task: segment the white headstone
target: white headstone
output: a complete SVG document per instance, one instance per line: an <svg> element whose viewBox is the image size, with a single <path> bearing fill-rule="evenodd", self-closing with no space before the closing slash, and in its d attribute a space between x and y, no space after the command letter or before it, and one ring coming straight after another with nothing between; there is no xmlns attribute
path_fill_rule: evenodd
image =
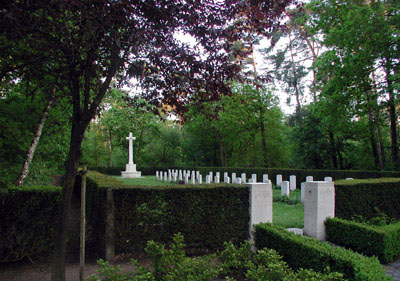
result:
<svg viewBox="0 0 400 281"><path fill-rule="evenodd" d="M280 186L282 182L282 175L278 174L277 176L276 174L276 186Z"/></svg>
<svg viewBox="0 0 400 281"><path fill-rule="evenodd" d="M268 178L268 174L263 174L263 183L266 183L270 180Z"/></svg>
<svg viewBox="0 0 400 281"><path fill-rule="evenodd" d="M220 172L216 172L215 175L219 177L220 177Z"/></svg>
<svg viewBox="0 0 400 281"><path fill-rule="evenodd" d="M242 180L239 176L237 179L236 177L236 183L238 184L242 184Z"/></svg>
<svg viewBox="0 0 400 281"><path fill-rule="evenodd" d="M209 173L210 179L210 183L213 179L213 173L211 170Z"/></svg>
<svg viewBox="0 0 400 281"><path fill-rule="evenodd" d="M174 173L173 181L176 182L177 182L177 173Z"/></svg>
<svg viewBox="0 0 400 281"><path fill-rule="evenodd" d="M325 176L324 181L328 182L332 182L332 177L326 177Z"/></svg>
<svg viewBox="0 0 400 281"><path fill-rule="evenodd" d="M289 187L289 182L287 181L282 181L281 184L281 196L285 196L289 197L290 190Z"/></svg>
<svg viewBox="0 0 400 281"><path fill-rule="evenodd" d="M232 183L236 183L236 173L232 173Z"/></svg>
<svg viewBox="0 0 400 281"><path fill-rule="evenodd" d="M303 182L301 184L301 203L304 204L305 187L305 184L307 183Z"/></svg>
<svg viewBox="0 0 400 281"><path fill-rule="evenodd" d="M307 176L306 178L306 182L312 182L313 180L313 176Z"/></svg>
<svg viewBox="0 0 400 281"><path fill-rule="evenodd" d="M198 171L196 171L196 177L197 181L200 175L200 172Z"/></svg>
<svg viewBox="0 0 400 281"><path fill-rule="evenodd" d="M210 175L206 175L206 184L210 184Z"/></svg>
<svg viewBox="0 0 400 281"><path fill-rule="evenodd" d="M252 174L252 178L254 184L255 183L257 182L257 174Z"/></svg>
<svg viewBox="0 0 400 281"><path fill-rule="evenodd" d="M355 180L352 178L345 178L345 180Z"/></svg>
<svg viewBox="0 0 400 281"><path fill-rule="evenodd" d="M168 172L168 181L171 182L172 180L172 176L171 172Z"/></svg>
<svg viewBox="0 0 400 281"><path fill-rule="evenodd" d="M183 180L183 176L181 172L179 172L179 175L178 180L181 181Z"/></svg>
<svg viewBox="0 0 400 281"><path fill-rule="evenodd" d="M250 227L249 232L250 236L250 240L253 241L254 224L265 223L269 222L272 223L273 215L272 211L273 203L273 199L272 184L262 183L252 183L246 185L250 187Z"/></svg>
<svg viewBox="0 0 400 281"><path fill-rule="evenodd" d="M156 181L159 181L159 171L156 171Z"/></svg>
<svg viewBox="0 0 400 281"><path fill-rule="evenodd" d="M218 175L218 173L214 178L214 182L215 184L219 184L220 183L220 179Z"/></svg>
<svg viewBox="0 0 400 281"><path fill-rule="evenodd" d="M160 181L163 181L163 173L164 172L160 171Z"/></svg>
<svg viewBox="0 0 400 281"><path fill-rule="evenodd" d="M227 175L224 180L225 183L229 184L230 183L230 179Z"/></svg>
<svg viewBox="0 0 400 281"><path fill-rule="evenodd" d="M126 170L121 172L121 177L126 178L140 178L141 176L141 172L136 170L136 164L134 164L133 159L133 140L137 139L131 135L133 134L130 132L128 137L126 138L129 142L128 155L128 164L126 164Z"/></svg>
<svg viewBox="0 0 400 281"><path fill-rule="evenodd" d="M333 182L319 181L315 181L311 182L306 182L305 189L305 196L304 219L304 234L315 238L319 240L325 240L325 227L324 223L327 217L335 217L335 190Z"/></svg>
<svg viewBox="0 0 400 281"><path fill-rule="evenodd" d="M224 178L228 177L228 172L224 172L223 176L224 174Z"/></svg>
<svg viewBox="0 0 400 281"><path fill-rule="evenodd" d="M241 180L243 184L246 183L246 173L242 173L241 176Z"/></svg>
<svg viewBox="0 0 400 281"><path fill-rule="evenodd" d="M191 179L192 184L195 184L196 182L195 175L193 172Z"/></svg>
<svg viewBox="0 0 400 281"><path fill-rule="evenodd" d="M168 175L166 171L164 173L164 181L166 182L168 179Z"/></svg>
<svg viewBox="0 0 400 281"><path fill-rule="evenodd" d="M203 175L199 174L198 179L198 183L201 184L202 184L202 176Z"/></svg>
<svg viewBox="0 0 400 281"><path fill-rule="evenodd" d="M247 182L248 183L254 183L254 182L253 178L249 178Z"/></svg>
<svg viewBox="0 0 400 281"><path fill-rule="evenodd" d="M183 183L188 184L189 182L189 175L188 172L185 176L185 182Z"/></svg>
<svg viewBox="0 0 400 281"><path fill-rule="evenodd" d="M296 177L295 175L291 175L290 178L290 190L292 191L296 190Z"/></svg>

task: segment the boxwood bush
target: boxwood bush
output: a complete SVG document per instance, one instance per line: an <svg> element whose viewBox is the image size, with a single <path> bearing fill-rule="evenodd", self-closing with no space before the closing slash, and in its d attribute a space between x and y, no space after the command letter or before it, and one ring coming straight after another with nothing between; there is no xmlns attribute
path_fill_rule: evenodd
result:
<svg viewBox="0 0 400 281"><path fill-rule="evenodd" d="M325 221L326 229L326 234L327 240L335 244L348 248L350 248L360 253L370 256L377 256L380 261L384 263L388 263L394 261L400 254L400 222L393 224L382 226L373 226L337 218L330 218Z"/></svg>
<svg viewBox="0 0 400 281"><path fill-rule="evenodd" d="M167 242L174 233L181 232L185 237L188 250L193 252L220 249L225 241L233 241L238 243L248 238L249 220L249 188L243 185L175 185L159 187L147 187L124 185L115 179L96 172L89 172L87 183L88 192L87 207L88 221L92 228L93 235L100 245L104 245L105 223L105 198L107 189L112 189L114 200L115 230L115 249L117 253L125 252L142 251L149 239L161 242Z"/></svg>
<svg viewBox="0 0 400 281"><path fill-rule="evenodd" d="M24 187L10 187L7 189L0 189L0 262L8 262L20 260L27 258L32 259L52 252L54 245L53 243L58 215L58 210L61 191L61 187L45 186L26 186Z"/></svg>
<svg viewBox="0 0 400 281"><path fill-rule="evenodd" d="M328 266L332 272L343 273L344 277L349 280L368 281L393 280L392 277L388 277L379 261L376 257L366 257L353 251L338 247L332 246L325 242L320 242L315 239L294 234L282 228L268 224L261 224L256 226L255 239L255 245L258 249L267 248L275 249L291 267L295 269L306 268L310 268L318 272L323 272Z"/></svg>
<svg viewBox="0 0 400 281"><path fill-rule="evenodd" d="M382 178L380 179L356 180L350 180L335 181L335 190L336 194L335 213L336 217L350 220L353 216L358 215L368 219L370 219L379 215L378 211L383 213L392 218L400 219L400 178Z"/></svg>

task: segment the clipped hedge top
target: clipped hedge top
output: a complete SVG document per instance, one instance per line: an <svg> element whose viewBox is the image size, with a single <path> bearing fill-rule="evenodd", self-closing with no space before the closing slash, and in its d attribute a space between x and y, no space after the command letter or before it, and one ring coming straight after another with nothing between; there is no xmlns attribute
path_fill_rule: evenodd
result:
<svg viewBox="0 0 400 281"><path fill-rule="evenodd" d="M202 190L206 189L222 187L237 188L249 188L245 185L231 184L227 185L222 183L220 184L204 184L198 185L188 184L182 185L184 184L174 184L163 186L154 186L132 185L128 185L123 183L119 181L115 178L93 171L88 171L88 177L97 183L100 188L124 189L132 189L136 188L143 189L155 189L159 190L178 189L183 189Z"/></svg>
<svg viewBox="0 0 400 281"><path fill-rule="evenodd" d="M368 184L387 183L400 183L400 178L374 178L372 179L362 179L344 180L339 180L335 181L335 185L349 185Z"/></svg>
<svg viewBox="0 0 400 281"><path fill-rule="evenodd" d="M34 185L32 186L9 186L8 188L4 189L0 189L0 192L6 192L4 193L13 192L34 192L32 191L39 192L60 192L62 191L62 187L56 186L38 186Z"/></svg>

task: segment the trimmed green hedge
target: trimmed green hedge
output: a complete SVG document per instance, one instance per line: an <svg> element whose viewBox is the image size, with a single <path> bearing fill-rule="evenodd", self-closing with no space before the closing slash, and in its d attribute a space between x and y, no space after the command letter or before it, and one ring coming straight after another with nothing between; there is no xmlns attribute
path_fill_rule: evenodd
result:
<svg viewBox="0 0 400 281"><path fill-rule="evenodd" d="M51 253L54 247L53 243L58 215L59 202L61 193L61 187L45 186L26 186L24 187L10 187L7 189L0 189L0 262L8 262L20 260L27 258L34 258Z"/></svg>
<svg viewBox="0 0 400 281"><path fill-rule="evenodd" d="M320 181L329 176L335 180L349 178L361 179L378 178L388 177L391 178L400 177L400 172L390 171L368 171L346 170L305 170L297 169L275 168L267 168L257 167L253 168L239 167L196 167L192 166L180 167L161 167L153 166L149 167L137 167L137 170L142 172L142 175L155 175L156 171L165 171L169 169L195 170L199 170L203 176L209 173L210 171L223 173L224 172L228 172L230 177L234 171L239 177L241 173L246 173L248 178L253 174L257 174L258 180L262 180L262 175L267 173L274 184L276 180L276 175L281 174L284 180L289 180L289 175L296 175L297 185L299 187L301 182L305 182L306 176L313 176L315 181ZM108 167L92 166L88 169L110 175L120 175L121 171L125 170L125 167Z"/></svg>
<svg viewBox="0 0 400 281"><path fill-rule="evenodd" d="M326 234L327 240L333 243L353 250L368 256L377 256L380 261L384 263L389 263L395 260L400 254L400 222L398 223L384 226L372 226L351 221L335 218L330 218L325 221L326 229Z"/></svg>
<svg viewBox="0 0 400 281"><path fill-rule="evenodd" d="M115 249L117 253L125 252L142 251L149 239L165 243L169 241L172 235L179 232L184 235L188 252L203 252L203 250L213 250L220 249L225 241L232 241L238 243L248 238L249 220L249 188L243 185L203 185L199 186L189 185L175 185L159 187L145 187L124 185L115 179L96 172L89 172L87 183L88 193L87 197L88 221L92 228L93 233L100 245L104 245L105 221L105 197L107 188L113 189L115 216Z"/></svg>
<svg viewBox="0 0 400 281"><path fill-rule="evenodd" d="M335 181L335 190L336 194L335 213L336 217L346 219L350 219L355 215L360 215L367 219L370 219L379 215L376 210L377 209L392 218L400 219L400 179L396 178L383 178L379 179L340 181Z"/></svg>
<svg viewBox="0 0 400 281"><path fill-rule="evenodd" d="M255 239L255 245L259 250L266 247L274 249L282 255L284 260L294 269L306 268L310 268L321 273L326 267L330 267L330 271L343 273L345 278L349 280L368 281L393 280L392 277L388 277L378 259L374 257L366 257L354 252L338 247L334 247L326 243L320 242L315 239L293 234L280 227L273 226L270 224L261 224L256 226Z"/></svg>

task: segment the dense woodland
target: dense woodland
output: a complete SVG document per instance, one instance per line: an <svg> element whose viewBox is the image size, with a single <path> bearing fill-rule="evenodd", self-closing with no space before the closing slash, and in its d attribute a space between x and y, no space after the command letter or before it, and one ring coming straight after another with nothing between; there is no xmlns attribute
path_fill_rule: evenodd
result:
<svg viewBox="0 0 400 281"><path fill-rule="evenodd" d="M400 19L399 5L394 1L317 1L287 8L283 25L272 30L272 40L262 46L262 35L250 28L230 46L229 62L241 67L242 79L227 79L222 82L230 89L226 94L211 93L212 98L201 100L192 94L181 108L146 92L141 88L132 93L116 79L108 90L86 132L82 145L81 164L104 166L124 166L127 158L127 142L125 138L131 130L135 136L135 163L141 166L207 166L286 167L316 169L375 169L398 170L398 124L400 78L399 41ZM2 38L1 81L0 120L0 174L1 182L8 184L18 179L35 135L41 134L27 178L28 183L41 182L51 175L64 173L71 135L71 100L60 93L54 77L44 63L26 73L15 71L5 57L9 43ZM292 114L285 115L279 107L279 99L284 98L283 91L289 95L288 101L295 109ZM263 61L255 61L254 48L260 44ZM154 87L157 81L150 81L150 73L143 86ZM44 130L37 131L41 123ZM15 60L25 59L22 55Z"/></svg>

